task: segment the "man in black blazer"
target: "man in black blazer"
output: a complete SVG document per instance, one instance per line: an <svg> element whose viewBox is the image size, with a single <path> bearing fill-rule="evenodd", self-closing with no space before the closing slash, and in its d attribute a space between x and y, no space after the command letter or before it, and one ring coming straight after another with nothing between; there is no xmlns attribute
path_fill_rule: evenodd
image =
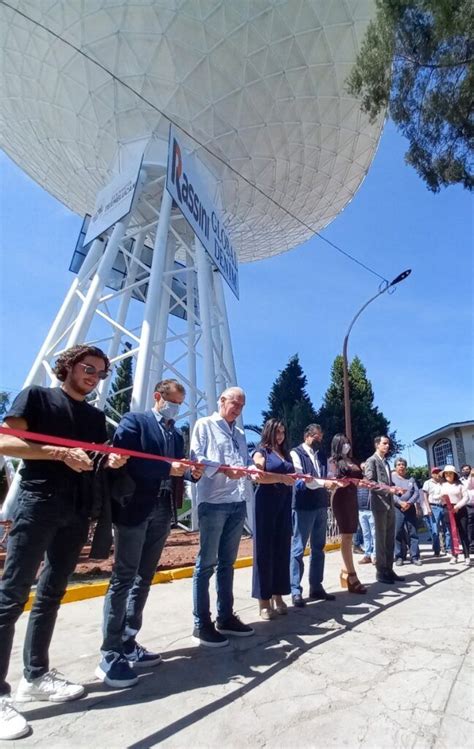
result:
<svg viewBox="0 0 474 749"><path fill-rule="evenodd" d="M393 570L396 514L392 495L402 493L400 489L394 486L391 477L391 472L387 457L390 450L390 439L386 436L377 436L374 441L375 453L365 461L365 477L371 481L386 485L387 489L371 489L369 494L370 506L373 513L375 526L376 561L377 581L387 584L393 584L397 581L402 582L404 578L395 574Z"/></svg>
<svg viewBox="0 0 474 749"><path fill-rule="evenodd" d="M197 480L202 474L202 468L193 468L187 473L187 465L180 461L184 456L184 443L182 435L174 424L185 395L184 387L174 379L160 381L155 387L153 408L143 413L128 413L122 418L114 437L114 445L124 448L175 459L171 462L130 457L126 469L136 485L130 499L124 506L116 502L113 509L115 564L104 603L103 642L101 647L102 659L95 675L111 687L120 688L132 686L138 681L133 668L156 666L161 660L160 654L150 652L136 642L136 637L141 627L143 612L154 574L171 527L173 495L177 488L182 489L182 477Z"/></svg>

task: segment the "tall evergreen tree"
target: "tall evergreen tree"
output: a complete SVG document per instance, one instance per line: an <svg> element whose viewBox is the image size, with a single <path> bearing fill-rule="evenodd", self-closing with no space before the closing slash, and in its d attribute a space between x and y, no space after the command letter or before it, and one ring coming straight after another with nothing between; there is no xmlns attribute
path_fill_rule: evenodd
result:
<svg viewBox="0 0 474 749"><path fill-rule="evenodd" d="M351 94L361 98L362 109L373 121L386 107L396 127L410 142L405 158L424 180L429 189L435 192L448 185L459 184L470 190L474 189L474 167L473 150L474 126L473 115L474 87L474 4L471 0L376 0L376 14L368 26L354 67L348 79L348 87Z"/></svg>
<svg viewBox="0 0 474 749"><path fill-rule="evenodd" d="M115 422L119 421L121 416L130 411L133 382L133 374L132 357L127 357L120 362L116 369L115 376L110 388L110 394L108 398L108 404L105 409L105 414ZM131 348L131 343L125 342L123 353L127 353Z"/></svg>
<svg viewBox="0 0 474 749"><path fill-rule="evenodd" d="M395 431L390 432L390 423L384 415L374 404L374 395L371 382L367 378L366 370L359 358L355 357L352 361L349 368L349 387L351 404L352 427L354 450L354 456L360 460L364 460L374 452L373 440L378 435L388 435L392 442L392 453L400 452L403 447L397 439ZM343 376L343 357L339 355L335 358L331 371L331 382L324 397L322 405L318 413L317 418L325 433L323 444L329 455L332 436L337 433L344 433L345 426L344 411Z"/></svg>
<svg viewBox="0 0 474 749"><path fill-rule="evenodd" d="M277 418L283 421L286 425L288 433L288 441L290 446L295 446L302 441L304 428L310 423L314 422L316 418L316 413L312 403L306 391L307 379L300 364L298 355L293 355L287 365L279 374L272 387L268 401L268 409L262 413L264 421L270 418Z"/></svg>
<svg viewBox="0 0 474 749"><path fill-rule="evenodd" d="M4 417L8 410L10 399L10 394L6 391L0 391L0 418Z"/></svg>

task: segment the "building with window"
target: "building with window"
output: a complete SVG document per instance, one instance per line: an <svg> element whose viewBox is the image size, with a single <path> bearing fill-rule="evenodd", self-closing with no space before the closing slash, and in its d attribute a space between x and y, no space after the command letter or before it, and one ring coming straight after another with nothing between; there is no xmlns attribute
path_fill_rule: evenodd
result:
<svg viewBox="0 0 474 749"><path fill-rule="evenodd" d="M452 464L459 470L462 465L467 463L474 467L474 421L466 421L462 422L452 423L431 432L414 440L415 444L426 451L428 468L436 466L442 467L447 464Z"/></svg>

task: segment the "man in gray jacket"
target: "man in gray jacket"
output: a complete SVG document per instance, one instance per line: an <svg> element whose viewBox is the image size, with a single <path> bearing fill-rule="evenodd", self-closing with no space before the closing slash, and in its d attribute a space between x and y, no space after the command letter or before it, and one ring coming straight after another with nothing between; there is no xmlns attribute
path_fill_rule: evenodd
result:
<svg viewBox="0 0 474 749"><path fill-rule="evenodd" d="M403 489L393 486L390 467L387 458L390 448L390 439L386 436L377 436L374 441L375 453L365 462L365 475L367 479L386 486L386 488L376 489L370 489L370 505L374 516L376 543L376 559L377 581L387 584L404 581L403 577L399 576L393 571L395 532L395 512L393 494L403 494Z"/></svg>

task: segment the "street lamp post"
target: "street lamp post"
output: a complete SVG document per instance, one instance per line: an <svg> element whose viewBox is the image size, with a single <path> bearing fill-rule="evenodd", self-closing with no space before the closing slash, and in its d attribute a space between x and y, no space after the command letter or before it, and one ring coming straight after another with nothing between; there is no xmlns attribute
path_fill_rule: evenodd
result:
<svg viewBox="0 0 474 749"><path fill-rule="evenodd" d="M407 278L411 272L410 268L401 273L389 283L385 282L382 288L361 307L353 318L350 324L343 342L343 376L344 398L345 428L345 433L352 445L352 435L351 412L350 402L349 383L348 360L347 355L348 339L352 329L356 321L369 304L381 295Z"/></svg>

